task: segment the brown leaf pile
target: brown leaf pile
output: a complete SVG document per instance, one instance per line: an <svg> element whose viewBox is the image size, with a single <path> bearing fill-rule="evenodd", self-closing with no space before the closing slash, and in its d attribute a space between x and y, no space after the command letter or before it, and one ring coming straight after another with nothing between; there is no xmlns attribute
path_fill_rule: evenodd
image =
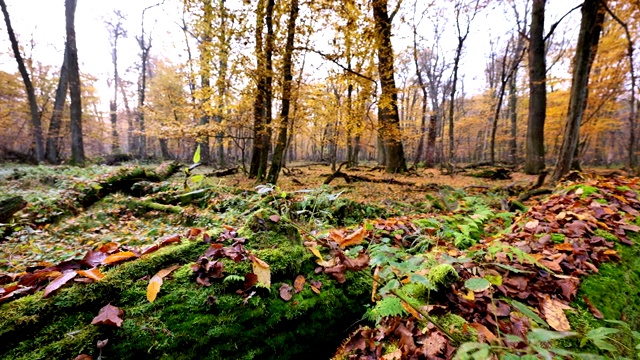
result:
<svg viewBox="0 0 640 360"><path fill-rule="evenodd" d="M631 244L627 232L640 232L640 227L630 223L640 214L640 201L635 193L627 188L638 190L638 179L610 178L589 181L586 185L597 188L598 192L586 195L582 187L575 187L570 191L553 195L545 202L533 206L513 224L511 232L496 239L487 238L464 253L444 241L438 240L440 252L435 255L445 262L451 256L465 255L467 261L453 265L461 279L451 285L438 305L439 310L457 314L466 319L477 332L482 342L499 342L497 334L512 334L524 339L531 326L529 319L511 305L510 298L526 305L540 316L553 329L560 331L571 330L564 311L570 308L569 303L574 300L580 284L580 277L596 272L603 262L620 260L613 243L594 233L598 228L616 235L621 244ZM404 319L396 318L384 320L375 330L364 328L357 331L340 349L340 353L355 359L380 358L384 341L399 343L399 358L449 359L453 356L452 343L436 329L418 327L413 317ZM402 246L405 237L415 232L409 218L401 218L376 223L376 228L394 231L397 246ZM481 291L468 291L464 286L464 281L473 277L493 279L491 287ZM602 314L585 299L595 317L601 318ZM524 343L506 342L502 345L516 349ZM434 342L429 340L435 333L442 341ZM368 241L376 241L370 235Z"/></svg>

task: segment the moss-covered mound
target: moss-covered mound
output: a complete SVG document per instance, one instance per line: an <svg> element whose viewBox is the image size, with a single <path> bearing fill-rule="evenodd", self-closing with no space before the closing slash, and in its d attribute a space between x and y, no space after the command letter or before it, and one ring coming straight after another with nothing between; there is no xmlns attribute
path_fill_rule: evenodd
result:
<svg viewBox="0 0 640 360"><path fill-rule="evenodd" d="M316 274L313 255L305 249L297 232L283 224L283 228L260 212L252 215L241 233L246 236L245 247L252 255L270 264L271 288L253 287L239 294L243 288L242 277L251 271L251 262L222 259L224 274L207 288L196 283L191 266L210 246L199 240L191 240L182 244L165 248L139 259L108 269L101 281L88 284L77 284L64 288L55 296L45 299L38 293L0 305L0 359L72 359L82 353L98 356L97 340L110 339L102 351L102 357L110 359L291 359L299 357L325 359L331 355L352 324L362 317L372 284L356 272L348 272L346 283L340 284L324 273ZM99 310L109 303L124 311L122 327L90 324ZM152 304L146 297L149 276L174 264L182 265L165 279L157 299ZM277 292L283 282L292 285L298 275L304 275L307 284L287 302ZM316 293L308 284L312 281L321 288ZM268 228L260 229L262 223Z"/></svg>

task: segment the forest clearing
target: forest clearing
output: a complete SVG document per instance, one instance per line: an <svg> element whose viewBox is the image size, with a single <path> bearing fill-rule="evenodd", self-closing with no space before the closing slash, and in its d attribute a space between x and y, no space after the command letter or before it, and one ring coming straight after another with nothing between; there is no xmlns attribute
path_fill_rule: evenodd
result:
<svg viewBox="0 0 640 360"><path fill-rule="evenodd" d="M0 41L0 355L0 359L378 359L385 360L640 359L640 193L638 127L640 4L637 0L343 0L154 0L97 2L0 0L3 19Z"/></svg>

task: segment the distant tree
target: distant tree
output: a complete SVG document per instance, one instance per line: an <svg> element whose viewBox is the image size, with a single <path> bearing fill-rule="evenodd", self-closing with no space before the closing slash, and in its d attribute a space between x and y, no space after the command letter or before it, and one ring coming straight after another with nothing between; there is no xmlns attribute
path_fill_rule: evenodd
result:
<svg viewBox="0 0 640 360"><path fill-rule="evenodd" d="M82 129L82 117L81 86L76 43L75 22L75 13L77 0L65 0L66 36L67 36L66 49L69 77L70 103L71 152L71 164L80 166L84 165L85 158Z"/></svg>
<svg viewBox="0 0 640 360"><path fill-rule="evenodd" d="M40 114L36 99L34 88L22 57L17 39L13 30L6 4L4 0L0 0L0 7L3 13L14 56L17 62L19 70L23 80L27 94L35 143L36 159L39 163L45 161L45 152Z"/></svg>
<svg viewBox="0 0 640 360"><path fill-rule="evenodd" d="M109 34L111 46L111 51L113 70L113 97L109 103L112 139L112 153L117 153L121 151L120 147L119 138L117 127L118 95L120 83L120 80L118 68L118 40L127 36L127 32L124 28L123 21L126 20L125 16L119 11L114 11L113 18L105 21Z"/></svg>
<svg viewBox="0 0 640 360"><path fill-rule="evenodd" d="M67 48L65 43L64 59L60 71L52 115L49 124L49 128L46 145L46 158L49 163L53 164L57 164L60 162L59 149L60 131L61 133L63 111L67 96L69 81Z"/></svg>
<svg viewBox="0 0 640 360"><path fill-rule="evenodd" d="M580 127L587 101L589 78L590 70L596 55L605 15L604 0L585 0L582 6L582 17L579 36L573 63L573 73L569 107L562 146L558 156L557 164L552 176L552 181L556 181L569 172L578 143Z"/></svg>

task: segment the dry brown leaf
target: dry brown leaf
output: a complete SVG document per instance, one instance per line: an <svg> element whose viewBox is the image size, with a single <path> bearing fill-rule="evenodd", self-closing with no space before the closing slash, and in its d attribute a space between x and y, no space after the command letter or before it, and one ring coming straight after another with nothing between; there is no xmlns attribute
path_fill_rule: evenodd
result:
<svg viewBox="0 0 640 360"><path fill-rule="evenodd" d="M102 265L109 265L121 262L132 259L132 258L136 258L139 256L138 255L130 251L125 251L127 252L121 252L113 254L110 255L103 260L102 261Z"/></svg>
<svg viewBox="0 0 640 360"><path fill-rule="evenodd" d="M121 327L123 320L120 316L124 315L122 310L110 304L108 304L101 309L100 308L99 314L92 320L91 324L94 325L104 324L105 325Z"/></svg>
<svg viewBox="0 0 640 360"><path fill-rule="evenodd" d="M306 280L304 276L302 275L298 275L295 280L294 282L294 286L295 292L296 294L302 291L304 287Z"/></svg>
<svg viewBox="0 0 640 360"><path fill-rule="evenodd" d="M282 283L279 290L279 294L281 298L285 301L290 301L293 296L292 287L288 284L286 283Z"/></svg>
<svg viewBox="0 0 640 360"><path fill-rule="evenodd" d="M485 343L500 343L500 340L485 326L479 323L472 323L469 325L476 329L477 332L479 336L479 341L482 342L484 338Z"/></svg>
<svg viewBox="0 0 640 360"><path fill-rule="evenodd" d="M49 295L57 290L77 275L76 271L72 270L72 271L67 272L59 276L46 287L43 294L43 298L45 298L49 296Z"/></svg>
<svg viewBox="0 0 640 360"><path fill-rule="evenodd" d="M554 330L559 331L567 331L571 330L569 322L564 311L566 309L572 309L569 306L555 299L551 299L549 295L545 295L541 304L542 308L542 312L545 318L548 323Z"/></svg>
<svg viewBox="0 0 640 360"><path fill-rule="evenodd" d="M270 287L271 283L270 267L267 263L260 259L254 256L252 256L253 269L253 273L257 275L257 281L267 287Z"/></svg>
<svg viewBox="0 0 640 360"><path fill-rule="evenodd" d="M422 319L422 315L415 309L407 303L404 301L402 301L401 304L404 309L413 316L418 319Z"/></svg>
<svg viewBox="0 0 640 360"><path fill-rule="evenodd" d="M531 231L535 231L537 228L539 224L539 221L537 220L534 220L527 222L524 227L526 228L524 229Z"/></svg>
<svg viewBox="0 0 640 360"><path fill-rule="evenodd" d="M365 231L364 227L360 227L360 228L351 234L350 234L342 239L342 241L337 241L339 245L343 248L354 245L358 245L359 244L363 241L366 234L366 229Z"/></svg>
<svg viewBox="0 0 640 360"><path fill-rule="evenodd" d="M320 290L316 287L312 285L310 285L311 290L315 293L318 294L320 294Z"/></svg>
<svg viewBox="0 0 640 360"><path fill-rule="evenodd" d="M81 354L79 355L72 360L93 360L93 357L89 355L85 354Z"/></svg>
<svg viewBox="0 0 640 360"><path fill-rule="evenodd" d="M95 281L99 281L104 277L104 273L103 275L98 268L91 268L93 269L85 270L80 270L76 273L81 276L91 279Z"/></svg>
<svg viewBox="0 0 640 360"><path fill-rule="evenodd" d="M154 302L161 287L163 283L162 279L176 269L181 266L177 264L172 266L165 269L160 270L157 274L152 277L149 283L147 290L147 298L149 302Z"/></svg>

